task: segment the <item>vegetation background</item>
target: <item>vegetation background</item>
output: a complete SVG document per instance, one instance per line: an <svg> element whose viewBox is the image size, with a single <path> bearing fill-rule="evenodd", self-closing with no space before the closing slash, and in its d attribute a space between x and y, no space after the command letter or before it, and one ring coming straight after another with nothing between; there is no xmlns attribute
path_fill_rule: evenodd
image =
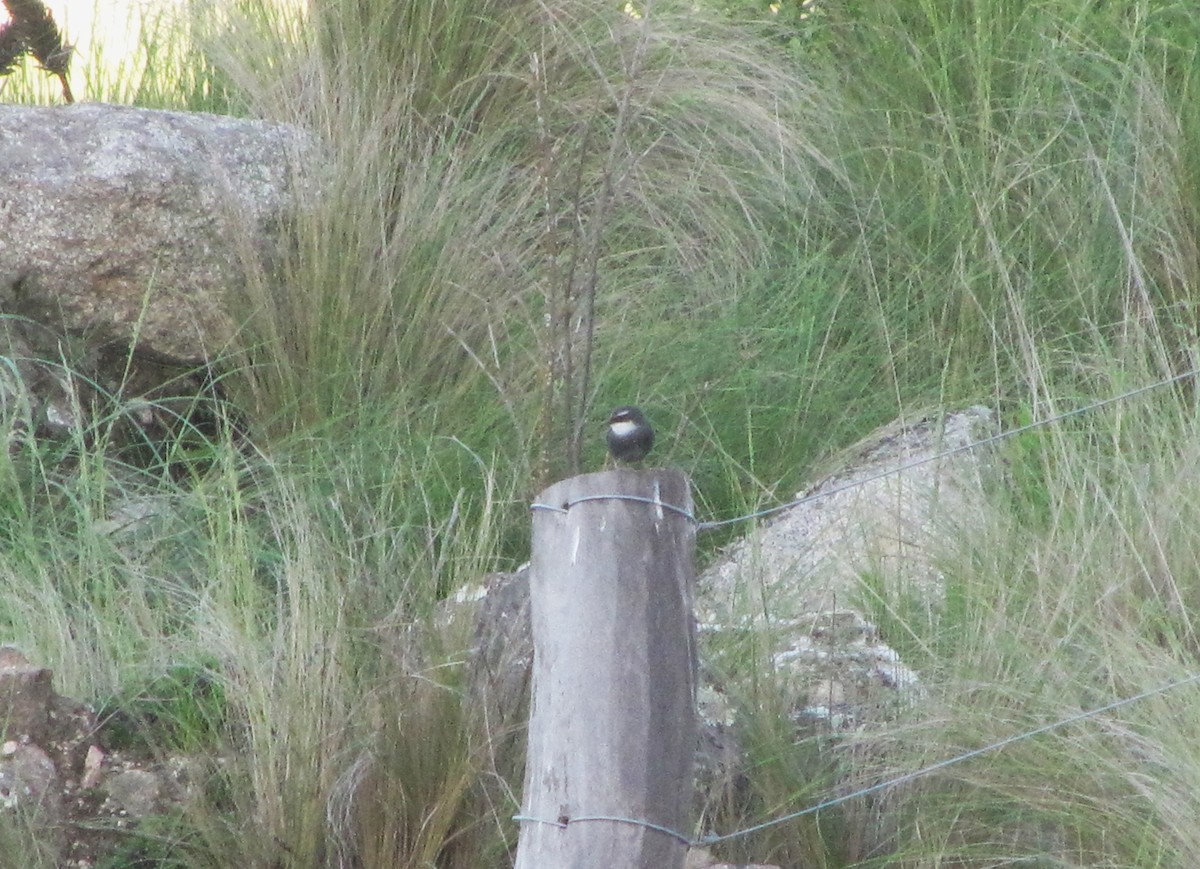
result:
<svg viewBox="0 0 1200 869"><path fill-rule="evenodd" d="M509 866L521 775L496 761L503 733L463 696L462 648L431 627L446 596L525 560L529 497L551 478L600 464L602 412L615 403L642 403L661 432L658 460L691 473L703 515L721 519L789 497L828 457L897 414L985 402L1016 426L1196 367L1200 213L1200 17L1191 3L1166 0L818 0L597 3L584 0L325 0L305 6L259 0L197 1L151 28L116 69L88 59L73 82L77 98L261 117L298 124L322 137L328 156L323 207L300 219L283 273L251 276L245 346L224 362L231 399L250 413L254 448L194 433L160 463L134 469L107 448L103 419L68 445L23 444L0 459L0 636L55 669L60 692L92 702L156 748L219 757L199 804L130 840L123 867ZM990 510L971 533L945 543L946 607L931 612L897 596L872 603L886 636L927 679L928 698L888 732L853 734L834 752L823 738L796 739L768 672L741 696L752 737L743 800L706 816L727 831L820 801L836 777L870 783L1182 677L1196 669L1200 576L1200 446L1193 384L1186 381L1008 441ZM717 850L726 858L796 866L1195 866L1200 860L1200 700L1193 685L907 783L903 789L776 827ZM168 505L151 532L119 547L103 529L110 505L132 497ZM4 81L3 99L36 99L34 69Z"/></svg>

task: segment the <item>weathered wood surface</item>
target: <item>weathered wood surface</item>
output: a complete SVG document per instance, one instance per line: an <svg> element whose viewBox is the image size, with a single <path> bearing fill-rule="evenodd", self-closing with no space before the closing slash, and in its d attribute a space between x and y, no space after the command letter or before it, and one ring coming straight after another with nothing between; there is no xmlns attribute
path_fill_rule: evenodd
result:
<svg viewBox="0 0 1200 869"><path fill-rule="evenodd" d="M642 821L688 835L692 784L695 666L693 600L695 524L689 517L660 504L673 505L691 515L693 508L688 478L678 471L621 469L571 478L546 489L533 512L531 608L535 655L521 834L515 869L680 869L687 844L673 835L632 821ZM609 495L648 499L659 504L599 496Z"/></svg>

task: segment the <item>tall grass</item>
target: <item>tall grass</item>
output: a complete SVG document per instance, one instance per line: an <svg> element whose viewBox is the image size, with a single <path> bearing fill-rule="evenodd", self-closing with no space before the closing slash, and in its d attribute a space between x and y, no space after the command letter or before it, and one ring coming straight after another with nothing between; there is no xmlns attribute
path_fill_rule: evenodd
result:
<svg viewBox="0 0 1200 869"><path fill-rule="evenodd" d="M1140 318L1183 331L1167 343L1175 345L1193 329L1186 288L1196 283L1196 188L1187 155L1192 147L1184 131L1194 124L1196 24L1170 5L1139 3L1122 12L1074 3L928 3L905 5L858 3L853 19L832 23L827 37L830 52L872 58L869 65L845 80L853 99L847 152L857 178L873 181L872 196L858 205L860 223L873 240L869 254L889 283L876 288L886 320L917 331L893 333L894 364L905 376L928 366L929 347L947 347L943 357L951 381L977 382L980 369L1001 372L1001 392L1016 378L1037 373L1033 347L1059 343L1065 351L1088 347L1096 335Z"/></svg>
<svg viewBox="0 0 1200 869"><path fill-rule="evenodd" d="M768 228L789 211L822 210L815 176L837 174L832 162L811 145L803 119L819 100L820 91L731 42L729 27L658 8L640 18L592 4L437 3L419 5L320 6L312 14L312 31L286 45L296 61L279 69L235 65L259 112L319 130L334 170L279 296L261 298L256 313L269 360L260 360L264 395L292 419L328 418L341 405L437 408L442 426L467 423L509 448L519 443L540 481L585 463L581 448L597 395L609 395L608 370L640 327L668 312L681 331L723 295L720 288L763 259L773 243ZM660 387L643 377L635 397L654 398ZM261 20L250 18L248 40L262 41Z"/></svg>
<svg viewBox="0 0 1200 869"><path fill-rule="evenodd" d="M946 395L992 393L1011 417L1023 421L1191 369L1195 365L1196 205L1194 166L1197 23L1172 4L1135 4L1117 9L1072 3L994 4L921 2L831 8L809 51L845 68L847 172L865 196L857 199L866 289L878 299L878 326L900 395L939 366ZM997 468L1008 469L973 533L959 529L940 555L948 605L932 609L894 590L877 609L890 639L925 676L931 692L903 722L853 739L854 781L876 782L1178 679L1195 670L1196 640L1190 602L1197 592L1197 549L1187 529L1195 499L1177 483L1188 476L1197 437L1193 390L1188 386L1159 392L1021 439L1006 449ZM956 865L1183 866L1197 859L1193 826L1181 816L1195 777L1192 688L1186 688L1054 731L906 785L882 805L869 799L839 815L842 825L867 817L875 829L844 827L826 847L857 840L874 846L835 858L859 865ZM788 853L778 840L761 844L761 858ZM806 864L830 859L819 847L802 858ZM773 753L790 756L781 738Z"/></svg>
<svg viewBox="0 0 1200 869"><path fill-rule="evenodd" d="M888 595L884 606L909 615L891 638L930 680L933 689L907 728L863 738L887 771L929 764L1175 681L1195 671L1197 643L1192 609L1200 570L1189 526L1196 499L1178 486L1198 442L1194 407L1189 395L1165 391L1045 430L1035 441L1003 452L1013 470L974 531L947 541L939 560L955 607L931 611L925 606L907 609L904 597ZM1035 737L903 787L894 859L909 864L993 865L1002 860L1042 861L1054 865L1184 866L1196 858L1196 839L1178 814L1196 775L1195 754L1183 746L1195 715L1193 686L1186 687ZM1106 371L1110 389L1157 377L1152 365L1126 357L1090 360L1091 377Z"/></svg>

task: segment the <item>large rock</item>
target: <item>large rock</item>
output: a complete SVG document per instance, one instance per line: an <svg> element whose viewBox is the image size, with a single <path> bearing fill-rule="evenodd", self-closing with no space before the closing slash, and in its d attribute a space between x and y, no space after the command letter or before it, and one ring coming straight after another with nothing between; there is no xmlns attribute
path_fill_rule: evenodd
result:
<svg viewBox="0 0 1200 869"><path fill-rule="evenodd" d="M230 342L247 275L277 258L280 226L296 206L302 189L293 168L311 164L312 142L296 127L225 117L94 104L61 107L0 106L0 313L27 317L54 332L83 336L96 346L116 345L182 363L207 361Z"/></svg>
<svg viewBox="0 0 1200 869"><path fill-rule="evenodd" d="M845 466L797 495L797 503L731 546L698 579L697 612L703 648L722 648L725 638L742 632L769 639L769 667L793 692L795 717L841 730L879 721L889 709L921 696L920 679L881 638L860 607L877 592L903 590L906 596L928 608L941 607L945 587L936 563L940 545L967 530L986 511L985 482L994 472L988 451L967 448L997 432L995 413L980 405L944 416L895 421L848 451Z"/></svg>

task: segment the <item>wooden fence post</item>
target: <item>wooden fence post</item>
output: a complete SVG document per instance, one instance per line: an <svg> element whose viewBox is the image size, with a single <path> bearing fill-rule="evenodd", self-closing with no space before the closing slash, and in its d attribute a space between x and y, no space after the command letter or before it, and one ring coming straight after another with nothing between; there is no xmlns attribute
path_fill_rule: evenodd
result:
<svg viewBox="0 0 1200 869"><path fill-rule="evenodd" d="M685 857L693 786L695 660L693 598L695 526L688 478L678 471L622 469L574 477L551 486L537 498L533 513L531 608L534 649L533 687L517 869L681 869Z"/></svg>

